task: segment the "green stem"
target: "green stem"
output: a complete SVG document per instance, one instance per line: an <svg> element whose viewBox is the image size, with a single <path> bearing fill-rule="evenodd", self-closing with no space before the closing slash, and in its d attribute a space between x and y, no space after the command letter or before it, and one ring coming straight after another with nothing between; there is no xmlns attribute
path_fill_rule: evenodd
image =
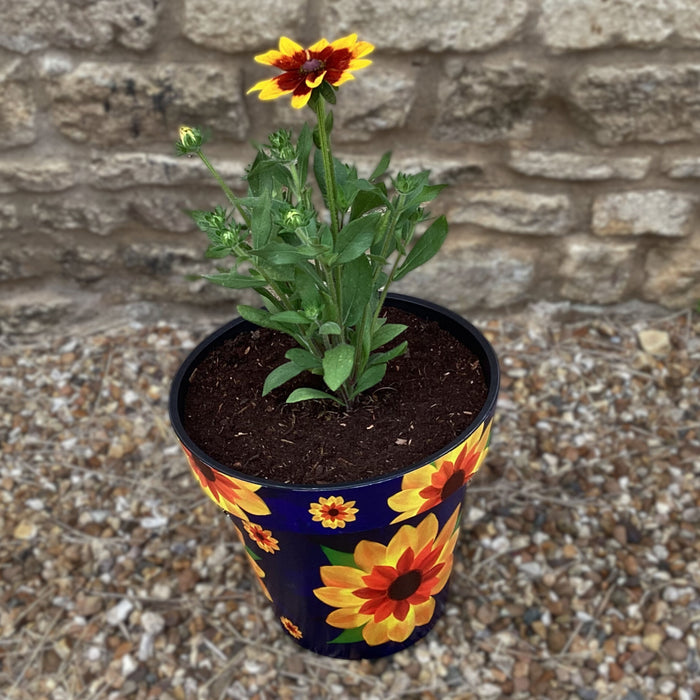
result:
<svg viewBox="0 0 700 700"><path fill-rule="evenodd" d="M239 198L235 195L202 151L197 149L197 154L221 187L230 203L234 205L248 227L250 227L250 222L249 218L241 206Z"/></svg>

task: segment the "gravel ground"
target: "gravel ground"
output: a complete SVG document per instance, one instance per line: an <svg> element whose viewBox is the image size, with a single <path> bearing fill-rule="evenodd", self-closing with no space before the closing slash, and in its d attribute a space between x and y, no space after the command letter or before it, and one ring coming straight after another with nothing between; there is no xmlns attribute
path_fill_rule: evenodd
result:
<svg viewBox="0 0 700 700"><path fill-rule="evenodd" d="M167 422L167 395L170 378L184 355L212 326L200 320L197 325L125 322L40 337L6 337L0 340L0 451L2 455L0 529L0 696L11 700L126 698L382 699L557 698L645 700L651 698L700 698L700 320L688 313L632 320L594 315L563 321L541 309L481 324L499 353L505 377L491 454L469 491L447 612L427 638L409 650L372 663L330 660L299 649L281 627L246 567L245 555L225 518L194 484Z"/></svg>

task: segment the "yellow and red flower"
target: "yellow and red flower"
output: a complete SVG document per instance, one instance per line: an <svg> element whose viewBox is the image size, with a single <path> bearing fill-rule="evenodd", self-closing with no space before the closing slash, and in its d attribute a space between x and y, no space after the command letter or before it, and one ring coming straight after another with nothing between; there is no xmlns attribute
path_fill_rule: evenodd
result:
<svg viewBox="0 0 700 700"><path fill-rule="evenodd" d="M466 441L442 458L409 473L402 478L402 490L388 498L388 504L391 509L400 513L392 522L393 524L427 511L445 500L470 480L479 469L488 451L488 443L491 425L490 420L469 437Z"/></svg>
<svg viewBox="0 0 700 700"><path fill-rule="evenodd" d="M351 522L356 520L355 514L359 511L353 507L356 503L354 500L345 502L344 498L339 496L331 496L327 498L321 496L318 502L312 503L310 505L309 511L313 516L312 520L321 523L323 527L333 529L345 527L346 522Z"/></svg>
<svg viewBox="0 0 700 700"><path fill-rule="evenodd" d="M255 515L269 515L270 511L266 504L255 492L259 490L260 486L224 474L196 461L191 453L185 449L185 453L191 468L202 488L215 503L228 512L246 521L249 520L248 513Z"/></svg>
<svg viewBox="0 0 700 700"><path fill-rule="evenodd" d="M453 552L458 534L457 523L460 507L458 506L440 532L435 514L428 514L417 527L403 525L386 546L376 542L364 540L356 545L353 556L356 566L334 565L321 567L320 573L324 586L313 591L322 602L336 608L325 618L328 624L341 629L361 629L362 638L372 647L389 641L404 642L416 627L427 624L432 618L435 607L434 596L444 588L451 572L453 561Z"/></svg>
<svg viewBox="0 0 700 700"><path fill-rule="evenodd" d="M289 634L296 639L301 639L303 635L299 628L287 617L281 616L280 619L282 624Z"/></svg>
<svg viewBox="0 0 700 700"><path fill-rule="evenodd" d="M254 58L257 62L278 68L284 72L273 78L258 82L248 92L260 91L260 100L269 100L292 93L291 105L295 108L301 108L306 105L314 89L320 86L324 81L336 87L355 77L350 72L370 65L372 61L362 58L373 51L374 46L364 41L358 41L355 33L329 43L325 38L320 40L307 49L286 37L280 37L279 50L271 50Z"/></svg>
<svg viewBox="0 0 700 700"><path fill-rule="evenodd" d="M273 553L279 550L278 540L272 536L271 531L264 529L259 525L248 521L249 522L244 522L244 528L250 537L260 548L269 553Z"/></svg>

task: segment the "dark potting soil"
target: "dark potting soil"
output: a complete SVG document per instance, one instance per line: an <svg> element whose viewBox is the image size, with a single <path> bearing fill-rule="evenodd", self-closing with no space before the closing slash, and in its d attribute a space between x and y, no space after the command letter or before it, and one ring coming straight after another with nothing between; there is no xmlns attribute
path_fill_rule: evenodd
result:
<svg viewBox="0 0 700 700"><path fill-rule="evenodd" d="M285 362L284 354L295 342L283 334L265 328L242 334L213 349L192 374L185 399L183 422L187 433L202 450L222 464L251 476L295 484L324 484L348 482L380 476L403 469L445 447L470 425L486 401L487 388L482 369L475 355L435 323L391 307L386 311L390 322L409 325L393 344L408 340L408 352L390 363L383 381L371 389L348 411L328 401L308 401L287 405L284 400L295 387L308 386L325 389L321 378L306 372L262 398L262 386L269 371Z"/></svg>

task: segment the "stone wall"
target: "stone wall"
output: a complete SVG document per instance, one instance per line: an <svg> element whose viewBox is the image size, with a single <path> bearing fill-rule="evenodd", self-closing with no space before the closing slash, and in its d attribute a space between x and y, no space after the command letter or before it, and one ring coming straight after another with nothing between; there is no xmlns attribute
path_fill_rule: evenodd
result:
<svg viewBox="0 0 700 700"><path fill-rule="evenodd" d="M209 207L223 200L199 163L173 155L177 128L183 122L210 128L215 137L209 153L234 184L252 155L249 141L280 125L298 125L301 116L283 100L266 104L244 93L255 81L274 73L251 60L285 34L304 44L353 32L376 45L373 65L340 90L334 137L339 154L354 158L365 171L384 150L393 149L396 169L431 168L436 181L451 183L432 209L447 214L452 228L442 253L401 287L467 312L512 309L534 299L604 305L639 299L681 309L700 299L700 232L698 225L700 162L700 17L695 0L382 0L302 0L298 2L221 0L0 0L0 262L0 316L50 318L58 312L76 313L136 302L231 305L233 294L183 277L210 267L203 259L204 237L194 231L184 209Z"/></svg>

